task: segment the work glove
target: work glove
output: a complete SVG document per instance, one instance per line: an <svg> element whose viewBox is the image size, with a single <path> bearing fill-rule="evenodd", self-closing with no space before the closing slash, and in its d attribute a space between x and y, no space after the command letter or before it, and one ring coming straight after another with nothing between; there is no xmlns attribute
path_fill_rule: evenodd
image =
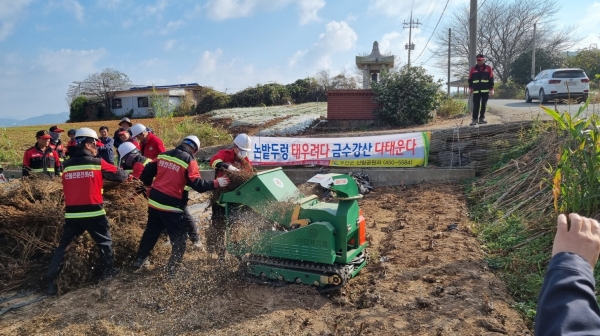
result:
<svg viewBox="0 0 600 336"><path fill-rule="evenodd" d="M219 186L220 188L227 186L230 182L230 180L226 177L220 177L216 179Z"/></svg>
<svg viewBox="0 0 600 336"><path fill-rule="evenodd" d="M127 180L127 182L131 182L134 178L135 177L131 174L129 174Z"/></svg>
<svg viewBox="0 0 600 336"><path fill-rule="evenodd" d="M229 165L227 169L228 171L233 172L239 172L239 169L232 165Z"/></svg>

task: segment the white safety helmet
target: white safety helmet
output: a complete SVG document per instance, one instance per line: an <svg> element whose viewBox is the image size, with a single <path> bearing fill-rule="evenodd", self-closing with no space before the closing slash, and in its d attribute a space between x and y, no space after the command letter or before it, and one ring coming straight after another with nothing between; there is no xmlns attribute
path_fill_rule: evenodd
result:
<svg viewBox="0 0 600 336"><path fill-rule="evenodd" d="M235 139L234 140L234 144L238 147L243 151L251 151L252 149L252 142L250 138L247 134L243 133L238 135L237 135Z"/></svg>
<svg viewBox="0 0 600 336"><path fill-rule="evenodd" d="M198 151L200 147L200 141L197 136L193 135L188 135L190 136L186 136L182 141L182 143L188 144L193 143L195 147L195 151Z"/></svg>
<svg viewBox="0 0 600 336"><path fill-rule="evenodd" d="M118 148L118 152L120 157L123 157L131 152L138 149L137 148L132 142L127 141L127 142L122 143Z"/></svg>
<svg viewBox="0 0 600 336"><path fill-rule="evenodd" d="M146 127L142 124L136 124L132 126L130 130L131 130L132 137L136 137L137 136L145 131L146 131Z"/></svg>
<svg viewBox="0 0 600 336"><path fill-rule="evenodd" d="M81 128L76 131L75 138L92 138L96 140L98 140L98 138L97 134L94 130L89 128L84 127L82 128Z"/></svg>

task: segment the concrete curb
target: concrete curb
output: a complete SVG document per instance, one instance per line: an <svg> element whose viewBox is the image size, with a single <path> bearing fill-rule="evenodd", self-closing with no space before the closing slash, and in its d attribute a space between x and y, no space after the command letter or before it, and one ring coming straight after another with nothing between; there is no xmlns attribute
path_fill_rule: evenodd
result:
<svg viewBox="0 0 600 336"><path fill-rule="evenodd" d="M338 173L361 172L369 176L374 187L390 186L407 185L425 182L462 181L475 178L475 169L449 169L432 167L434 168L400 168L396 169L392 168L387 169L375 168L356 169L346 168L319 169L317 168L283 168L286 175L296 184L300 184L304 183L316 174L323 173ZM203 179L214 179L214 170L201 170L200 172ZM12 170L3 172L7 178L21 178L21 172Z"/></svg>

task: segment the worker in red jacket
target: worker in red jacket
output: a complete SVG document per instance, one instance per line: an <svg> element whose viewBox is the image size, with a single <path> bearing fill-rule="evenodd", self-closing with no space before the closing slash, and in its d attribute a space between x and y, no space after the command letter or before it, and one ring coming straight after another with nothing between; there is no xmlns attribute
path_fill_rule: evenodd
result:
<svg viewBox="0 0 600 336"><path fill-rule="evenodd" d="M172 253L167 266L168 274L173 276L183 257L186 247L185 243L187 230L184 218L184 210L188 202L184 198L184 190L186 185L200 193L226 186L230 181L225 177L220 177L212 181L202 180L194 155L200 147L200 140L195 136L188 136L174 149L161 154L153 161L147 164L139 179L148 187L148 223L141 240L134 264L134 268L140 268L147 264L147 259L158 239L161 232L166 229L172 244Z"/></svg>
<svg viewBox="0 0 600 336"><path fill-rule="evenodd" d="M234 173L239 172L240 169L251 170L252 166L248 158L249 154L252 150L252 142L250 137L243 133L236 136L234 140L232 148L218 151L210 160L210 165L215 171L215 176L220 177L224 176L224 172L227 171ZM216 202L210 205L212 210L211 224L207 231L207 238L209 245L220 257L224 257L225 247L224 239L225 227L225 208Z"/></svg>
<svg viewBox="0 0 600 336"><path fill-rule="evenodd" d="M67 134L70 140L68 142L65 151L65 156L69 157L76 152L77 142L75 138L76 130L77 129L70 129Z"/></svg>
<svg viewBox="0 0 600 336"><path fill-rule="evenodd" d="M473 96L472 123L469 125L474 126L480 124L486 124L485 115L486 105L490 95L494 95L494 79L493 70L491 66L485 64L485 58L483 54L478 54L476 57L476 65L470 69L468 80L469 88L470 92Z"/></svg>
<svg viewBox="0 0 600 336"><path fill-rule="evenodd" d="M166 151L163 141L147 129L144 125L140 124L135 124L131 129L131 133L133 137L137 138L140 144L140 150L143 156L152 160L156 159L158 155Z"/></svg>
<svg viewBox="0 0 600 336"><path fill-rule="evenodd" d="M131 142L125 142L120 145L118 149L119 159L118 166L133 176L134 178L139 179L140 176L145 166L153 160L151 160L142 156L137 147Z"/></svg>
<svg viewBox="0 0 600 336"><path fill-rule="evenodd" d="M62 168L62 165L66 156L65 153L65 148L64 148L61 140L60 139L61 135L64 131L64 130L55 125L55 126L50 127L49 132L49 133L52 138L50 142L50 147L56 151L59 157L59 160Z"/></svg>
<svg viewBox="0 0 600 336"><path fill-rule="evenodd" d="M103 179L114 181L123 182L127 180L128 174L122 170L97 157L97 147L101 145L96 132L88 128L80 128L75 135L78 142L77 151L65 163L65 168L62 177L65 205L65 223L63 233L59 245L55 251L44 279L48 285L47 293L51 295L57 293L56 279L60 273L65 251L71 241L87 231L96 243L100 253L99 269L102 280L118 274L118 270L114 268L113 261L112 242L106 213L103 207L103 198L102 193Z"/></svg>
<svg viewBox="0 0 600 336"><path fill-rule="evenodd" d="M49 131L41 130L36 133L37 141L35 145L25 151L23 159L22 176L24 177L28 176L32 173L40 173L45 174L51 177L54 176L60 176L61 170L60 159L58 153L49 145L52 138L48 132Z"/></svg>

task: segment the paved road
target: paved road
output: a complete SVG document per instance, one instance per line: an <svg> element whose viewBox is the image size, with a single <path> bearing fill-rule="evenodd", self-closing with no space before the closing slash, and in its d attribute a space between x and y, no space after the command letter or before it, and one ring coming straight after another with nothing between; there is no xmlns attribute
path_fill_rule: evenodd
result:
<svg viewBox="0 0 600 336"><path fill-rule="evenodd" d="M489 115L485 117L491 121L503 122L529 120L538 117L542 119L551 119L539 106L539 102L534 100L532 103L527 103L523 100L505 99L491 99L487 102L490 108ZM562 104L557 105L559 111L569 111L571 114L576 112L582 104L574 104L572 105ZM553 109L555 106L553 102L543 105ZM592 112L592 106L589 110Z"/></svg>

